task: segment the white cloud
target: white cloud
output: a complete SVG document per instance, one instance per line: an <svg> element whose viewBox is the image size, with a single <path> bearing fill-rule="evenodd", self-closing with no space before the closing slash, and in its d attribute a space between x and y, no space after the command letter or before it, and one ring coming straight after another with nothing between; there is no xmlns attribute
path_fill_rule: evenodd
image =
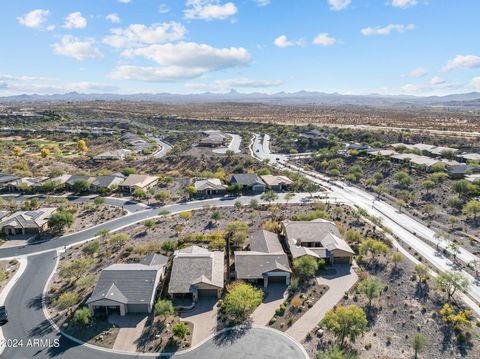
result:
<svg viewBox="0 0 480 359"><path fill-rule="evenodd" d="M113 23L120 23L120 17L115 13L110 13L112 14L108 14L105 18L107 20Z"/></svg>
<svg viewBox="0 0 480 359"><path fill-rule="evenodd" d="M244 78L239 78L237 79L231 79L217 80L212 83L188 83L184 86L191 89L207 91L222 91L234 88L261 88L274 87L283 84L283 81L279 80L259 80Z"/></svg>
<svg viewBox="0 0 480 359"><path fill-rule="evenodd" d="M480 56L472 55L456 55L455 58L449 61L446 66L443 67L443 71L446 72L451 71L457 69L470 69L480 67Z"/></svg>
<svg viewBox="0 0 480 359"><path fill-rule="evenodd" d="M87 25L87 20L82 16L80 12L72 12L65 18L65 22L63 27L69 29L81 29L86 27Z"/></svg>
<svg viewBox="0 0 480 359"><path fill-rule="evenodd" d="M470 85L474 88L480 90L480 77L476 77L474 78L470 81Z"/></svg>
<svg viewBox="0 0 480 359"><path fill-rule="evenodd" d="M446 83L446 81L442 78L438 76L434 76L430 81L430 84L433 85L440 85Z"/></svg>
<svg viewBox="0 0 480 359"><path fill-rule="evenodd" d="M274 40L274 43L277 47L284 48L291 46L295 45L294 44L293 42L289 41L285 35L281 35Z"/></svg>
<svg viewBox="0 0 480 359"><path fill-rule="evenodd" d="M103 40L104 43L115 48L122 48L136 46L140 46L143 44L150 44L161 43L180 40L186 35L186 29L182 24L175 22L169 22L167 23L153 24L149 26L141 24L133 24L124 29L120 28L112 29L110 31L113 35L106 36Z"/></svg>
<svg viewBox="0 0 480 359"><path fill-rule="evenodd" d="M418 1L416 0L392 0L391 4L392 6L404 9L410 7L412 7L418 4Z"/></svg>
<svg viewBox="0 0 480 359"><path fill-rule="evenodd" d="M131 0L118 0L118 2L122 3L127 4L131 2Z"/></svg>
<svg viewBox="0 0 480 359"><path fill-rule="evenodd" d="M0 75L0 88L11 95L23 93L34 94L32 93L45 94L62 93L74 91L83 92L113 92L118 90L118 87L110 84L87 82L88 81L76 82L70 82L54 78L27 76L21 76L5 75Z"/></svg>
<svg viewBox="0 0 480 359"><path fill-rule="evenodd" d="M167 4L160 4L158 8L159 13L164 14L168 13L169 11L170 13L170 9Z"/></svg>
<svg viewBox="0 0 480 359"><path fill-rule="evenodd" d="M236 14L238 10L234 3L228 2L223 4L217 0L187 0L186 3L187 8L184 10L184 14L185 18L190 19L194 19L211 20L218 19L222 20L232 16Z"/></svg>
<svg viewBox="0 0 480 359"><path fill-rule="evenodd" d="M199 77L211 71L216 71L228 68L243 66L247 65L250 61L251 57L247 50L243 48L215 48L209 45L189 42L179 42L181 43L156 44L141 48L129 49L122 52L122 56L130 58L142 56L163 66L159 67L119 66L110 74L111 78L120 79L159 82L166 82L179 81Z"/></svg>
<svg viewBox="0 0 480 359"><path fill-rule="evenodd" d="M243 48L215 48L206 44L200 44L192 42L179 42L181 43L156 44L146 47L126 50L121 54L125 57L136 57L140 56L158 63L158 64L172 66L179 66L187 68L201 68L206 71L217 70L225 68L245 65L250 62L251 57L247 50Z"/></svg>
<svg viewBox="0 0 480 359"><path fill-rule="evenodd" d="M31 11L20 17L17 17L18 22L23 25L27 27L34 28L41 28L46 22L50 14L49 10L40 9L36 9Z"/></svg>
<svg viewBox="0 0 480 359"><path fill-rule="evenodd" d="M255 1L259 7L263 7L269 5L271 1L272 0L255 0Z"/></svg>
<svg viewBox="0 0 480 359"><path fill-rule="evenodd" d="M79 38L69 35L64 35L59 42L52 45L55 54L70 57L79 60L92 59L101 58L102 54L98 48L94 46L95 44L95 40L91 38L88 38L84 40L80 40Z"/></svg>
<svg viewBox="0 0 480 359"><path fill-rule="evenodd" d="M336 39L328 35L330 34L326 33L320 33L314 38L313 43L313 44L317 45L328 46L332 45L336 43Z"/></svg>
<svg viewBox="0 0 480 359"><path fill-rule="evenodd" d="M429 73L428 72L427 69L423 68L424 67L421 67L414 69L405 75L405 76L415 78L423 77L424 76Z"/></svg>
<svg viewBox="0 0 480 359"><path fill-rule="evenodd" d="M351 4L351 0L328 0L329 5L331 10L338 11L342 10L349 6Z"/></svg>
<svg viewBox="0 0 480 359"><path fill-rule="evenodd" d="M110 73L109 77L113 79L122 80L130 80L150 82L170 82L181 81L201 76L205 72L201 69L191 68L190 70L183 67L172 66L162 67L146 67L122 65L117 67Z"/></svg>
<svg viewBox="0 0 480 359"><path fill-rule="evenodd" d="M415 25L413 24L404 25L400 24L390 24L384 27L374 27L376 28L369 27L361 29L361 33L365 36L376 35L389 35L392 31L396 31L400 33L403 33L407 31L415 29Z"/></svg>

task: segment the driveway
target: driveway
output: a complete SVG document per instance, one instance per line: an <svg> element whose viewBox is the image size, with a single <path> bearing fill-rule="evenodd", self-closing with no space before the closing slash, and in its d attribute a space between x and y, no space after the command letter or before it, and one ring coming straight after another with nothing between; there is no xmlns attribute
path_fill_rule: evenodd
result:
<svg viewBox="0 0 480 359"><path fill-rule="evenodd" d="M336 274L321 276L317 277L317 282L321 285L325 285L329 287L328 291L301 317L286 331L286 334L290 336L295 340L302 341L306 336L324 317L325 313L332 309L342 298L345 292L349 290L356 282L358 278L357 274L353 271L352 267L348 265L334 265L328 268L335 268Z"/></svg>
<svg viewBox="0 0 480 359"><path fill-rule="evenodd" d="M261 288L265 291L265 296L263 301L261 305L256 309L252 315L252 321L254 325L266 326L274 314L276 309L284 302L287 297L287 285L280 283L272 283L266 288Z"/></svg>
<svg viewBox="0 0 480 359"><path fill-rule="evenodd" d="M192 340L192 346L194 346L206 339L215 332L217 325L217 320L218 308L217 304L218 300L215 298L204 297L206 298L199 298L194 309L187 311L183 311L180 316L183 320L192 322L194 326Z"/></svg>
<svg viewBox="0 0 480 359"><path fill-rule="evenodd" d="M236 134L228 133L226 134L232 138L232 139L228 147L224 148L218 148L213 150L214 153L224 154L228 151L231 151L235 153L239 153L241 152L240 147L242 139L241 136L240 136Z"/></svg>
<svg viewBox="0 0 480 359"><path fill-rule="evenodd" d="M137 342L142 334L147 320L147 316L143 314L126 314L125 316L121 316L117 314L109 316L108 321L118 326L120 329L112 349L117 350L131 352L135 352L137 348Z"/></svg>

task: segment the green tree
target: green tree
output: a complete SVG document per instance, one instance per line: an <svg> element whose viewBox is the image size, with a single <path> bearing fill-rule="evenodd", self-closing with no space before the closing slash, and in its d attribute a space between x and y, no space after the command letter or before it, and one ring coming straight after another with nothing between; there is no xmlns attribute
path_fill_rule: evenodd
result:
<svg viewBox="0 0 480 359"><path fill-rule="evenodd" d="M327 352L318 352L316 356L316 359L356 359L359 357L358 356L352 353L347 352L342 348L339 346L335 346Z"/></svg>
<svg viewBox="0 0 480 359"><path fill-rule="evenodd" d="M401 172L397 172L394 176L394 178L397 182L400 187L404 188L408 188L413 182L412 178L410 177L408 173L404 171L399 171Z"/></svg>
<svg viewBox="0 0 480 359"><path fill-rule="evenodd" d="M355 305L351 305L349 306L339 306L327 312L322 320L322 324L328 331L332 332L339 341L341 346L343 347L347 338L352 342L360 335L361 335L366 331L368 323L365 313L361 308Z"/></svg>
<svg viewBox="0 0 480 359"><path fill-rule="evenodd" d="M92 315L91 311L88 308L84 307L86 308L77 309L74 314L74 319L73 317L74 323L78 326L84 326L91 323L92 319Z"/></svg>
<svg viewBox="0 0 480 359"><path fill-rule="evenodd" d="M217 221L221 219L221 213L218 211L214 211L211 216L211 219L215 221Z"/></svg>
<svg viewBox="0 0 480 359"><path fill-rule="evenodd" d="M456 263L458 254L460 254L460 244L455 240L454 240L450 242L447 248L447 250L453 255L454 263L455 261Z"/></svg>
<svg viewBox="0 0 480 359"><path fill-rule="evenodd" d="M428 341L426 337L420 333L416 333L411 342L412 347L414 351L414 352L415 359L419 358L418 357L418 353L419 353L428 345Z"/></svg>
<svg viewBox="0 0 480 359"><path fill-rule="evenodd" d="M71 212L63 210L58 210L51 215L48 220L48 226L53 232L57 233L61 233L66 227L70 227L73 224L74 220L73 215Z"/></svg>
<svg viewBox="0 0 480 359"><path fill-rule="evenodd" d="M261 304L263 297L263 291L246 282L236 281L227 286L227 293L224 301L222 305L222 309L226 316L232 320L240 322L244 320Z"/></svg>
<svg viewBox="0 0 480 359"><path fill-rule="evenodd" d="M141 188L136 188L138 189L135 189L132 195L133 198L137 200L144 200L148 198L146 191Z"/></svg>
<svg viewBox="0 0 480 359"><path fill-rule="evenodd" d="M90 271L96 260L92 257L85 257L83 258L75 259L62 265L59 270L59 276L63 278L69 279L73 278L77 280L85 274Z"/></svg>
<svg viewBox="0 0 480 359"><path fill-rule="evenodd" d="M168 201L171 197L170 193L167 191L162 191L155 193L154 198L156 200L162 204L163 204Z"/></svg>
<svg viewBox="0 0 480 359"><path fill-rule="evenodd" d="M270 203L278 199L278 194L272 191L267 191L261 195L261 199Z"/></svg>
<svg viewBox="0 0 480 359"><path fill-rule="evenodd" d="M359 292L365 295L368 299L368 307L371 307L372 300L377 298L380 297L381 293L381 288L382 284L380 280L377 278L373 277L362 280L359 284L358 287Z"/></svg>
<svg viewBox="0 0 480 359"><path fill-rule="evenodd" d="M185 338L188 332L188 327L184 322L181 322L174 324L172 328L172 331L175 336L182 339Z"/></svg>
<svg viewBox="0 0 480 359"><path fill-rule="evenodd" d="M128 242L130 238L128 234L124 233L118 233L113 235L108 239L108 243L114 247L112 248L118 249L123 246Z"/></svg>
<svg viewBox="0 0 480 359"><path fill-rule="evenodd" d="M193 197L197 192L197 190L195 186L187 186L185 189L186 193L190 196L188 197Z"/></svg>
<svg viewBox="0 0 480 359"><path fill-rule="evenodd" d="M293 261L293 266L294 270L298 277L302 280L306 280L314 277L316 272L318 269L318 263L316 259L308 255L304 255L304 256L297 258Z"/></svg>
<svg viewBox="0 0 480 359"><path fill-rule="evenodd" d="M429 194L430 190L434 188L436 184L434 181L430 180L427 179L422 182L422 188L424 188Z"/></svg>
<svg viewBox="0 0 480 359"><path fill-rule="evenodd" d="M231 246L235 248L241 248L246 240L248 233L248 224L242 221L232 221L226 226L224 235L226 240L230 242Z"/></svg>
<svg viewBox="0 0 480 359"><path fill-rule="evenodd" d="M284 198L287 204L290 203L288 202L294 198L294 194L289 192L290 193L286 193L284 196Z"/></svg>
<svg viewBox="0 0 480 359"><path fill-rule="evenodd" d="M77 304L78 300L78 294L75 292L69 291L63 293L59 296L55 302L55 306L56 306L60 309L66 309L71 307L76 304Z"/></svg>
<svg viewBox="0 0 480 359"><path fill-rule="evenodd" d="M82 252L88 255L93 255L93 254L98 252L100 248L100 242L97 240L95 240L84 245L83 249L82 247Z"/></svg>
<svg viewBox="0 0 480 359"><path fill-rule="evenodd" d="M399 263L401 263L405 258L403 254L399 252L396 252L392 254L391 259L392 263L394 263L394 270L396 270Z"/></svg>
<svg viewBox="0 0 480 359"><path fill-rule="evenodd" d="M453 295L458 291L466 291L470 287L470 283L468 279L460 272L455 271L451 270L452 271L441 272L435 279L436 287L447 294L447 298L449 302L450 302Z"/></svg>
<svg viewBox="0 0 480 359"><path fill-rule="evenodd" d="M144 225L147 230L151 230L155 228L156 224L156 222L152 219L147 219L146 221L145 219Z"/></svg>
<svg viewBox="0 0 480 359"><path fill-rule="evenodd" d="M477 221L478 216L480 213L480 201L476 200L469 200L471 201L467 202L463 209L463 213L468 216L472 216L475 222Z"/></svg>
<svg viewBox="0 0 480 359"><path fill-rule="evenodd" d="M162 316L164 322L168 315L173 315L174 313L174 309L172 301L168 300L162 300L159 299L155 304L154 310L155 314L156 315Z"/></svg>
<svg viewBox="0 0 480 359"><path fill-rule="evenodd" d="M94 201L94 203L96 206L100 206L106 203L106 201L105 197L99 196L97 196Z"/></svg>
<svg viewBox="0 0 480 359"><path fill-rule="evenodd" d="M371 256L371 260L375 260L378 255L383 255L388 254L389 250L388 246L383 243L383 242L370 238L361 243L359 247L359 250L361 254L370 254Z"/></svg>
<svg viewBox="0 0 480 359"><path fill-rule="evenodd" d="M84 180L77 180L73 183L72 188L75 194L76 193L78 194L85 193L89 191L90 191L90 184L88 181Z"/></svg>

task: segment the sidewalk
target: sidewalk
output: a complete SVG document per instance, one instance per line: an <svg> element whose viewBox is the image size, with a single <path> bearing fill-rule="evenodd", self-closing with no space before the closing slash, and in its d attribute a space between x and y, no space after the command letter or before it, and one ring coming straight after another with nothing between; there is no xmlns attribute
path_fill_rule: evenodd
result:
<svg viewBox="0 0 480 359"><path fill-rule="evenodd" d="M322 276L317 277L317 280L320 285L325 285L329 287L328 291L317 301L311 309L310 309L289 328L285 333L301 343L309 332L322 320L326 312L330 310L342 299L344 292L349 290L356 283L358 276L349 265L335 265L334 267L337 271L336 275Z"/></svg>

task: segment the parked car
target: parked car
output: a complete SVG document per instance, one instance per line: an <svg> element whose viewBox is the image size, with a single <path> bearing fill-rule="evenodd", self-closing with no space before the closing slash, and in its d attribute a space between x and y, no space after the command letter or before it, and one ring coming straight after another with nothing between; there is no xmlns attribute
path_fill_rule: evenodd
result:
<svg viewBox="0 0 480 359"><path fill-rule="evenodd" d="M5 306L0 306L0 325L6 324L8 321L8 315Z"/></svg>

